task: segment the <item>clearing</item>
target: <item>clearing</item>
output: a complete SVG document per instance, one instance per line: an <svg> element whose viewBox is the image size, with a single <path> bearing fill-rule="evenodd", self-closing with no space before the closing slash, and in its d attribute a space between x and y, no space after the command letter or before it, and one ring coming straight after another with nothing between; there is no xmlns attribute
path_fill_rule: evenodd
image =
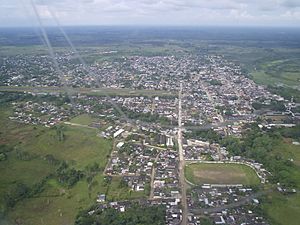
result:
<svg viewBox="0 0 300 225"><path fill-rule="evenodd" d="M186 179L192 183L197 184L233 184L254 185L259 184L260 181L254 170L248 166L244 165L236 164L230 164L222 163L224 164L208 163L193 163L195 164L190 164L185 167L185 173Z"/></svg>

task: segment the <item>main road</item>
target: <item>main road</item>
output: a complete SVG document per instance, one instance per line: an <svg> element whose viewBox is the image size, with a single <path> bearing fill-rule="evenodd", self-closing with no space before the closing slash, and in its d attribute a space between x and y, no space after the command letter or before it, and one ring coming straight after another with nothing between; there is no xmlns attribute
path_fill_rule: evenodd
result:
<svg viewBox="0 0 300 225"><path fill-rule="evenodd" d="M178 141L179 161L179 180L181 192L181 196L182 214L182 220L181 225L186 225L187 223L187 216L188 212L186 194L186 187L184 171L185 166L185 162L182 144L182 83L180 83L179 97L178 104Z"/></svg>

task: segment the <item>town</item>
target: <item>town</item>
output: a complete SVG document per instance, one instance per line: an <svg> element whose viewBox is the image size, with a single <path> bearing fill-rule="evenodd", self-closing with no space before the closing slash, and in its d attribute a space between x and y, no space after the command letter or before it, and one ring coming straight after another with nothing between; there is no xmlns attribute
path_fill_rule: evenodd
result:
<svg viewBox="0 0 300 225"><path fill-rule="evenodd" d="M254 175L258 186L267 184L272 174L260 163L240 155L233 155L217 139L200 136L194 133L203 131L222 138L229 137L241 138L244 131L248 129L248 125L257 122L260 129L275 127L292 127L299 123L300 114L293 111L299 104L268 91L265 87L258 85L243 73L240 66L227 60L221 55L192 55L184 53L178 56L125 56L117 61L96 62L87 69L81 64L72 64L73 53L64 53L57 56L58 62L63 65L63 80L57 73L46 56L39 57L21 56L13 58L7 57L0 66L0 72L8 75L1 80L1 86L17 87L30 86L41 88L46 87L59 87L58 91L26 91L26 94L34 96L53 96L52 100L46 102L31 100L12 103L14 112L10 119L22 123L51 127L59 124L72 125L81 125L69 121L75 116L85 114L98 118L98 122L86 126L98 130L98 137L113 140L113 147L103 174L108 177L121 177L123 183L133 191L146 193L148 205L164 205L166 210L166 223L171 225L180 224L202 224L203 218L208 218L215 224L270 224L255 210L259 203L260 192L254 188L252 182L231 183L206 179L209 183L197 183L196 178L205 175L194 172L189 179L187 171L197 165L228 167L238 166ZM97 208L90 211L88 215L111 207L123 212L131 205L129 201L120 201L108 202L104 193L98 193ZM132 89L133 95L97 95L97 88L111 88L117 91L126 88ZM159 94L156 96L134 96L134 90L144 89L173 93L169 95ZM92 89L90 94L79 93L67 94L77 87L84 87ZM113 50L98 54L117 54ZM258 103L264 110L255 108ZM62 96L66 101L57 102ZM37 76L37 71L44 76Z"/></svg>

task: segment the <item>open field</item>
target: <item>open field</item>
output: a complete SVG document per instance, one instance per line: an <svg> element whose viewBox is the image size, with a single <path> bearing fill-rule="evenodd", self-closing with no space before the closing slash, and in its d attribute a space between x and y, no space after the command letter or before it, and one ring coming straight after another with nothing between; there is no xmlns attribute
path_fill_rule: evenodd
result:
<svg viewBox="0 0 300 225"><path fill-rule="evenodd" d="M258 83L264 84L266 85L283 84L291 86L298 85L300 85L300 68L299 64L300 60L298 59L288 59L284 60L277 60L264 63L259 67L258 71L252 73L253 79Z"/></svg>
<svg viewBox="0 0 300 225"><path fill-rule="evenodd" d="M277 192L273 192L269 194L268 195L266 199L267 202L263 203L262 209L263 207L263 209L271 220L273 225L298 225L300 220L300 194L298 193L294 195L290 195L290 196L283 195Z"/></svg>
<svg viewBox="0 0 300 225"><path fill-rule="evenodd" d="M300 167L300 145L293 145L291 142L293 141L290 139L285 139L284 142L283 142L276 146L276 147L273 151L274 154L278 154L283 157L287 160L292 160L292 161L296 166ZM300 185L300 182L299 183Z"/></svg>
<svg viewBox="0 0 300 225"><path fill-rule="evenodd" d="M106 193L109 200L128 199L138 198L144 196L144 192L131 192L126 188L120 188L119 185L120 178L114 177L111 184L107 186L104 184L102 175L98 175L93 179L96 181L92 188L89 188L87 182L83 180L79 182L73 187L70 189L66 189L62 187L54 180L49 180L45 191L35 198L26 199L18 204L9 214L9 220L12 221L18 220L23 222L21 223L25 225L39 224L56 225L73 224L75 216L77 215L78 211L88 208L91 204L95 203L96 196L100 193Z"/></svg>
<svg viewBox="0 0 300 225"><path fill-rule="evenodd" d="M13 225L17 220L23 225L41 224L54 225L73 224L76 215L80 209L85 209L95 203L96 196L101 193L105 193L108 199L112 200L138 198L146 196L147 192L132 192L126 187L120 187L121 178L115 176L110 183L106 183L102 171L106 164L111 150L112 141L97 137L97 130L80 127L76 127L64 125L63 132L65 137L63 141L59 141L57 137L56 129L39 126L34 126L26 125L9 120L8 117L11 113L10 105L2 105L0 111L0 123L1 127L0 138L0 143L15 147L7 155L7 159L0 162L1 175L0 194L0 214L5 210L7 218ZM86 166L98 163L100 170L94 178L92 183L89 185L85 177L70 188L61 184L54 178L48 179L43 187L43 191L33 197L20 200L14 207L5 209L4 204L4 196L8 192L18 183L22 183L31 188L50 174L54 173L59 166L50 163L45 160L45 156L50 154L56 159L66 161L71 168L79 169L85 171ZM19 158L17 152L27 152L31 157L28 159ZM91 119L84 115L75 119L85 124Z"/></svg>
<svg viewBox="0 0 300 225"><path fill-rule="evenodd" d="M292 160L292 162L295 166L289 175L293 177L296 187L298 194L288 194L284 195L277 191L269 192L264 198L262 206L263 210L271 220L271 224L278 225L298 225L300 220L300 196L299 192L300 182L300 145L292 145L292 139L284 138L273 150L271 154L277 155L277 157L281 157L286 160Z"/></svg>
<svg viewBox="0 0 300 225"><path fill-rule="evenodd" d="M233 164L222 164L200 163L195 163L185 166L185 175L187 180L195 184L235 184L254 185L259 184L259 179L253 169L245 165Z"/></svg>
<svg viewBox="0 0 300 225"><path fill-rule="evenodd" d="M96 121L95 120L95 119L90 116L91 115L86 114L82 114L82 115L77 116L71 119L69 122L82 125L87 125L87 126Z"/></svg>
<svg viewBox="0 0 300 225"><path fill-rule="evenodd" d="M102 139L96 136L96 131L86 128L70 126L64 126L65 141L58 141L56 131L55 129L50 129L46 132L42 134L37 138L33 138L29 143L23 145L23 149L32 154L38 154L44 156L48 154L52 154L57 159L66 161L78 169L82 169L86 166L94 163L95 162L99 163L101 168L104 168L106 164L107 158L110 152L111 146L111 142L107 140Z"/></svg>
<svg viewBox="0 0 300 225"><path fill-rule="evenodd" d="M63 87L31 87L25 86L21 87L11 86L0 86L0 92L20 92L43 93L64 93L68 92L69 94L73 94L77 93L86 94L92 96L103 96L107 95L116 96L146 96L150 97L159 96L175 96L176 94L177 93L166 92L168 91L150 90L138 90L123 88L118 88L120 89L114 88L74 88L68 87L67 89Z"/></svg>

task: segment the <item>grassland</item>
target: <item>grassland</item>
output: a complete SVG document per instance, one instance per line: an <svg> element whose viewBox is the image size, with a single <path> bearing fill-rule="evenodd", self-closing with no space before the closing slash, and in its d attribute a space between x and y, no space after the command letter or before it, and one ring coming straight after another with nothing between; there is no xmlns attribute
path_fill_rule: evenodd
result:
<svg viewBox="0 0 300 225"><path fill-rule="evenodd" d="M72 224L79 209L84 209L95 203L96 195L104 192L109 200L128 199L144 197L146 192L131 192L128 187L120 187L121 177L114 177L109 183L105 182L104 176L102 172L106 164L112 145L111 141L97 137L97 130L80 127L76 127L64 125L63 129L65 140L61 141L58 140L55 128L47 128L40 126L33 126L17 123L9 120L8 117L12 112L8 105L2 105L0 111L0 124L1 128L0 139L0 143L13 146L13 150L7 154L8 156L6 160L0 162L1 175L0 192L0 213L5 211L6 219L12 224L18 222L23 225L42 224L53 225ZM50 174L56 171L58 165L53 165L45 160L45 155L50 154L58 160L64 160L73 168L85 171L86 166L91 165L96 162L100 165L100 170L94 178L92 183L89 184L85 178L82 179L73 186L69 188L58 183L55 178L48 179L43 188L42 192L30 198L26 198L18 202L14 207L5 210L3 197L6 193L18 183L25 183L29 188L39 182ZM17 151L25 152L29 154L32 158L24 160L17 157ZM82 123L87 123L91 120L85 115L75 118L75 121ZM1 223L5 221L0 220Z"/></svg>
<svg viewBox="0 0 300 225"><path fill-rule="evenodd" d="M258 83L267 85L284 84L289 86L293 86L298 85L300 84L300 59L287 59L285 60L276 60L267 62L260 65L258 70L252 73L253 79Z"/></svg>
<svg viewBox="0 0 300 225"><path fill-rule="evenodd" d="M298 193L293 195L287 196L289 195L283 195L277 192L273 192L269 194L268 194L266 198L266 202L264 203L262 207L272 222L272 224L277 225L298 225L300 220L300 194Z"/></svg>
<svg viewBox="0 0 300 225"><path fill-rule="evenodd" d="M22 221L22 224L41 224L54 225L73 224L75 217L79 210L85 209L95 202L97 194L106 192L108 201L109 200L130 199L142 197L144 196L144 192L132 192L125 188L120 188L119 184L120 178L118 177L114 177L111 184L107 186L103 181L103 175L99 175L95 178L96 184L91 188L89 188L87 182L83 180L79 182L73 187L70 189L64 189L54 180L50 180L47 184L46 190L37 197L25 200L16 206L13 211L9 213L9 220L15 220Z"/></svg>
<svg viewBox="0 0 300 225"><path fill-rule="evenodd" d="M253 169L249 167L244 165L234 164L221 164L199 163L194 163L186 166L185 169L185 173L186 179L194 184L235 184L254 185L259 184L259 179Z"/></svg>
<svg viewBox="0 0 300 225"><path fill-rule="evenodd" d="M70 122L73 123L83 125L89 125L94 122L95 122L95 119L90 116L91 115L86 114L82 114L82 115L77 116L71 119Z"/></svg>
<svg viewBox="0 0 300 225"><path fill-rule="evenodd" d="M277 225L298 225L300 220L300 196L299 192L300 182L300 146L294 145L291 142L293 141L290 139L284 139L284 141L274 148L272 154L276 154L287 160L291 160L295 164L295 168L293 171L292 176L295 178L298 192L297 194L285 195L282 194L277 191L275 191L268 193L263 202L262 208L267 215L271 220L272 224Z"/></svg>
<svg viewBox="0 0 300 225"><path fill-rule="evenodd" d="M60 160L64 160L68 162L78 169L82 169L86 166L92 164L96 162L100 164L100 167L104 168L107 160L107 156L109 155L111 142L100 138L96 136L96 131L89 129L85 128L81 128L70 126L64 126L65 141L57 141L56 129L50 129L40 135L36 138L31 139L27 144L22 145L22 148L26 151L32 154L37 154L41 156L44 156L48 154L52 154L56 158Z"/></svg>
<svg viewBox="0 0 300 225"><path fill-rule="evenodd" d="M283 139L285 140L278 145L276 147L273 151L273 154L278 154L282 157L287 160L292 160L292 161L295 165L299 167L299 171L300 169L300 146L298 145L293 145L291 139ZM300 180L299 183L300 185Z"/></svg>

